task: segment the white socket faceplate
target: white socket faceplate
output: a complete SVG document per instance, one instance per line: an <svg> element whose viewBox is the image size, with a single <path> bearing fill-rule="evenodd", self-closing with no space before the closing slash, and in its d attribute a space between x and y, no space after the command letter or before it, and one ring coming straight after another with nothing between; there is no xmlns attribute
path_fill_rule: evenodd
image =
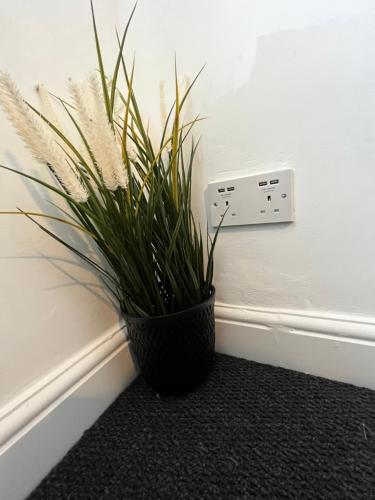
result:
<svg viewBox="0 0 375 500"><path fill-rule="evenodd" d="M270 223L289 222L294 221L293 169L286 169L248 176L233 178L228 180L212 182L208 184L206 196L209 219L213 227L218 227L222 217L226 212L222 226L229 226Z"/></svg>

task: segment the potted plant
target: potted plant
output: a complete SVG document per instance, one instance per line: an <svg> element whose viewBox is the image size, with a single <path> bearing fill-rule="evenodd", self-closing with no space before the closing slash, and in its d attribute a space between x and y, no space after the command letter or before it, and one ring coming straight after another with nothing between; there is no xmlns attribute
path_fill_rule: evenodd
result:
<svg viewBox="0 0 375 500"><path fill-rule="evenodd" d="M195 221L191 205L192 175L194 160L198 144L188 138L199 117L184 124L181 119L183 106L200 72L184 92L180 92L175 65L175 99L165 120L159 143L155 145L143 120L133 87L134 65L129 69L123 55L124 44L134 8L121 38L118 37L119 51L111 78L105 72L92 2L92 18L99 71L83 83L69 82L70 100L50 95L42 85L37 88L42 105L41 111L23 99L11 77L5 73L0 73L0 102L22 139L37 161L49 170L54 181L50 183L5 165L1 167L40 184L62 198L65 207L58 207L62 216L24 211L2 213L24 215L50 236L75 253L98 272L117 301L126 322L132 351L147 381L160 393L181 394L199 385L208 374L213 357L215 334L214 317L213 256L218 230L211 241L208 231L204 244L201 231ZM103 266L72 246L40 222L41 217L57 220L91 237L108 265ZM65 133L56 113L56 103L71 122L71 130ZM122 78L124 90L119 89Z"/></svg>

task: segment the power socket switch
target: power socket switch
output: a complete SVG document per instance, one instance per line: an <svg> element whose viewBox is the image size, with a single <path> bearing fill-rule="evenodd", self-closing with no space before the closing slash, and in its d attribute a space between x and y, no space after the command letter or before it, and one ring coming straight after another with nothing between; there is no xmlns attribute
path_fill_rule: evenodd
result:
<svg viewBox="0 0 375 500"><path fill-rule="evenodd" d="M222 226L232 226L288 222L294 221L294 208L293 177L294 173L292 169L285 169L266 173L212 182L208 184L206 196L209 220L213 227L217 227L224 215Z"/></svg>

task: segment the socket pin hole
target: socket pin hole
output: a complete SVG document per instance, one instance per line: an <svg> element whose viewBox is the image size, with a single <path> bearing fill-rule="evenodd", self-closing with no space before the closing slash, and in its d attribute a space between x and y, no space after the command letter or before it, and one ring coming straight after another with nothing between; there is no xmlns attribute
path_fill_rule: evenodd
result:
<svg viewBox="0 0 375 500"><path fill-rule="evenodd" d="M282 196L281 197L285 199L287 196L287 195L288 194L284 193L280 195Z"/></svg>
<svg viewBox="0 0 375 500"><path fill-rule="evenodd" d="M266 213L266 210L262 209L264 210L260 210L261 215L262 214Z"/></svg>
<svg viewBox="0 0 375 500"><path fill-rule="evenodd" d="M227 190L228 191L234 191L235 190L234 186L230 186L232 187L228 187Z"/></svg>
<svg viewBox="0 0 375 500"><path fill-rule="evenodd" d="M271 195L268 195L267 197L267 201L270 202L271 202Z"/></svg>
<svg viewBox="0 0 375 500"><path fill-rule="evenodd" d="M218 191L220 193L225 192L225 188L219 188Z"/></svg>

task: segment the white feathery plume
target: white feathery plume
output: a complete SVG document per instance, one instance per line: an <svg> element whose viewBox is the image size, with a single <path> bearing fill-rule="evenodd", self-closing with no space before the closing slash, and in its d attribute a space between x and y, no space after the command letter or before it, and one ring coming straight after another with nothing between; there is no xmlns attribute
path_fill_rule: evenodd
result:
<svg viewBox="0 0 375 500"><path fill-rule="evenodd" d="M119 187L126 188L128 183L126 171L121 156L121 151L117 142L113 131L109 123L99 85L96 75L92 75L87 82L80 84L73 82L70 83L70 89L78 115L79 122L96 162L96 166L101 174L105 185L109 189L113 191Z"/></svg>
<svg viewBox="0 0 375 500"><path fill-rule="evenodd" d="M95 105L95 114L94 121L97 132L101 137L104 148L101 151L101 160L103 179L106 184L104 176L107 175L110 183L114 177L117 188L119 186L126 189L128 182L127 173L123 162L119 145L116 141L115 135L109 123L104 104L104 99L99 84L97 76L93 73L88 80L90 84ZM107 188L111 189L109 184Z"/></svg>
<svg viewBox="0 0 375 500"><path fill-rule="evenodd" d="M139 159L138 158L137 152L134 146L132 145L128 145L126 149L127 149L127 155L130 161L135 162Z"/></svg>
<svg viewBox="0 0 375 500"><path fill-rule="evenodd" d="M163 130L167 119L166 105L165 100L165 85L164 81L160 81L159 86L160 109L161 124Z"/></svg>
<svg viewBox="0 0 375 500"><path fill-rule="evenodd" d="M53 107L49 93L46 88L43 84L37 84L36 89L40 102L40 108L42 113L49 121L51 123L61 132L66 135L62 125L61 125Z"/></svg>
<svg viewBox="0 0 375 500"><path fill-rule="evenodd" d="M166 124L167 119L167 115L165 97L165 82L161 80L159 84L159 88L160 108L161 126L163 131ZM164 149L167 153L170 153L171 149L171 143L169 140ZM168 126L166 130L166 134L165 137L169 137L168 131L170 130L170 126Z"/></svg>
<svg viewBox="0 0 375 500"><path fill-rule="evenodd" d="M126 149L126 154L127 154L130 161L135 162L139 159L138 158L137 151L133 145L128 145Z"/></svg>
<svg viewBox="0 0 375 500"><path fill-rule="evenodd" d="M114 120L118 123L120 123L123 116L125 107L123 102L120 98L118 90L116 89L115 91L113 109L113 114ZM111 78L108 82L108 88L109 94L111 91L112 83L112 79Z"/></svg>
<svg viewBox="0 0 375 500"><path fill-rule="evenodd" d="M55 175L74 200L78 202L86 202L89 195L79 179L79 174L75 168L69 164L67 159L63 152L54 139L52 133L46 124L37 118L24 101L15 83L7 73L0 72L0 104L10 119L18 134L38 162L44 165L49 165Z"/></svg>
<svg viewBox="0 0 375 500"><path fill-rule="evenodd" d="M95 145L95 134L93 128L92 110L93 106L91 99L90 90L85 81L82 85L80 85L69 78L69 89L76 109L79 125L84 136L88 144L90 151L88 151L86 145L82 144L80 148L80 152L86 164L92 167L93 163L90 153L94 156L93 148ZM95 167L97 167L95 162Z"/></svg>
<svg viewBox="0 0 375 500"><path fill-rule="evenodd" d="M53 102L48 91L44 85L45 84L38 84L36 87L36 91L38 95L40 103L40 109L42 113L50 123L56 127L66 138L67 134L63 126L62 126L53 106ZM56 139L57 144L63 149L66 145L58 139ZM87 150L85 150L83 155L81 151L80 153L85 159L85 154L88 155Z"/></svg>
<svg viewBox="0 0 375 500"><path fill-rule="evenodd" d="M190 86L191 82L190 77L187 75L185 75L184 78L184 89L185 93L187 92Z"/></svg>
<svg viewBox="0 0 375 500"><path fill-rule="evenodd" d="M184 120L190 121L193 117L193 111L191 98L188 95L184 108ZM184 91L184 95L186 95L191 83L190 77L187 75L185 75L183 81Z"/></svg>

